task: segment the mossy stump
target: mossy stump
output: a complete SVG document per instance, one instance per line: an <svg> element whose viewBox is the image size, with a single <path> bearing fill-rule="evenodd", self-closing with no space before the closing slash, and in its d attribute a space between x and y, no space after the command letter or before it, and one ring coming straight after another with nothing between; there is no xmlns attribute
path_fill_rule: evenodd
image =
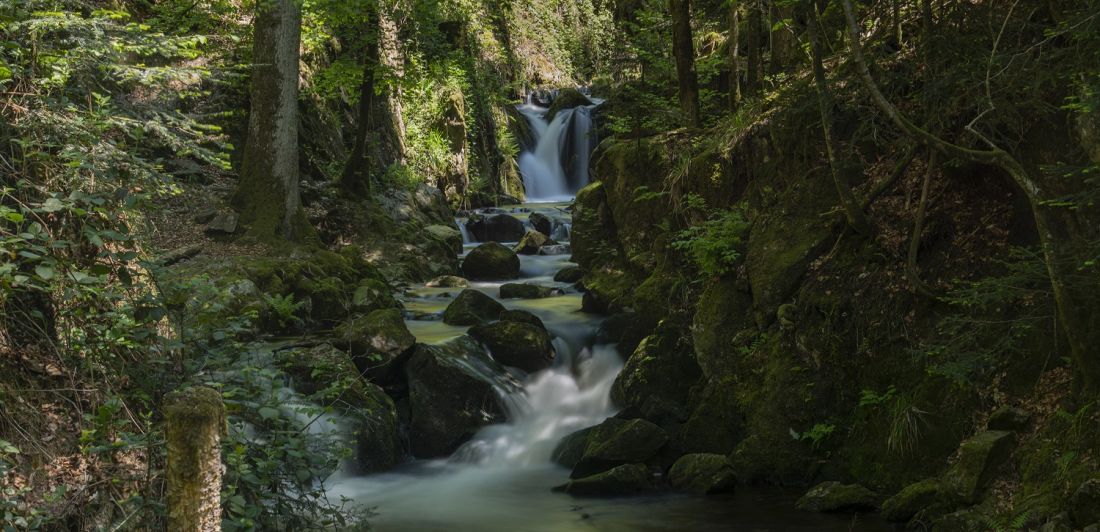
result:
<svg viewBox="0 0 1100 532"><path fill-rule="evenodd" d="M226 425L225 411L220 392L206 387L191 387L169 394L165 399L167 466L168 529L181 532L206 532L220 530L221 518L220 495L222 468L220 449L220 440Z"/></svg>

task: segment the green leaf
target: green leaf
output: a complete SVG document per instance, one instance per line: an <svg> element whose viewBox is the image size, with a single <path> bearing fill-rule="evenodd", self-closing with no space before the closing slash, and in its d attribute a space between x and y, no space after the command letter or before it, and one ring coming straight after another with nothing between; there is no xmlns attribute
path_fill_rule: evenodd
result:
<svg viewBox="0 0 1100 532"><path fill-rule="evenodd" d="M56 212L64 209L64 204L58 198L52 197L46 200L43 204L41 208L42 212L51 213Z"/></svg>
<svg viewBox="0 0 1100 532"><path fill-rule="evenodd" d="M24 221L25 217L21 213L15 212L9 212L5 214L5 218L10 221L16 223L20 223Z"/></svg>
<svg viewBox="0 0 1100 532"><path fill-rule="evenodd" d="M55 277L56 273L55 269L49 266L43 265L37 265L35 268L35 273L42 279L46 281L52 280Z"/></svg>
<svg viewBox="0 0 1100 532"><path fill-rule="evenodd" d="M268 407L263 407L259 409L259 413L263 419L267 420L270 419L277 418L280 414L278 410L274 408Z"/></svg>

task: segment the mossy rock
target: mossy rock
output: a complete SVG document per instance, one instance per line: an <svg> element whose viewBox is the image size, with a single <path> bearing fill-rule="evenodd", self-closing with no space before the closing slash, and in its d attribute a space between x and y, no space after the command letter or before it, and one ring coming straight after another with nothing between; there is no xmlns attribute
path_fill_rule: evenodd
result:
<svg viewBox="0 0 1100 532"><path fill-rule="evenodd" d="M480 242L517 242L521 240L526 232L526 228L520 220L508 214L494 214L487 217L478 215L471 216L466 223L467 232L476 240Z"/></svg>
<svg viewBox="0 0 1100 532"><path fill-rule="evenodd" d="M799 510L818 512L830 512L872 510L877 509L877 496L866 487L856 484L843 484L839 482L832 481L819 484L811 489L797 501L796 506Z"/></svg>
<svg viewBox="0 0 1100 532"><path fill-rule="evenodd" d="M685 336L685 332L671 327L661 327L652 335L643 340L629 358L614 382L611 391L611 399L619 406L637 408L645 418L663 426L687 421L690 411L688 404L690 390L701 377L701 372L694 359L694 354L689 346L682 344L680 340Z"/></svg>
<svg viewBox="0 0 1100 532"><path fill-rule="evenodd" d="M506 308L491 297L477 290L471 289L465 289L451 302L445 310L443 316L443 322L449 325L465 326L476 325L496 320Z"/></svg>
<svg viewBox="0 0 1100 532"><path fill-rule="evenodd" d="M1077 525L1083 527L1094 524L1100 523L1100 476L1083 482L1074 492L1069 501L1069 512L1072 519Z"/></svg>
<svg viewBox="0 0 1100 532"><path fill-rule="evenodd" d="M551 458L554 463L570 468L574 468L580 461L583 457L586 446L587 447L589 435L597 428L593 426L576 431L563 438L556 446L552 453Z"/></svg>
<svg viewBox="0 0 1100 532"><path fill-rule="evenodd" d="M472 280L505 280L519 278L520 262L518 257L514 251L496 242L487 242L470 251L462 263L462 271L465 277Z"/></svg>
<svg viewBox="0 0 1100 532"><path fill-rule="evenodd" d="M483 426L506 421L506 408L497 389L502 388L509 393L518 392L520 385L508 373L506 369L487 355L481 344L466 335L443 344L433 345L418 344L406 365L409 393L409 434L413 455L419 458L432 458L448 456L469 439Z"/></svg>
<svg viewBox="0 0 1100 532"><path fill-rule="evenodd" d="M553 280L556 282L569 283L576 283L581 281L584 276L584 272L580 267L572 266L562 268L562 269L555 273Z"/></svg>
<svg viewBox="0 0 1100 532"><path fill-rule="evenodd" d="M1009 406L1005 406L998 409L991 414L987 425L988 430L1009 431L1019 432L1026 428L1031 418L1031 414L1023 409Z"/></svg>
<svg viewBox="0 0 1100 532"><path fill-rule="evenodd" d="M469 335L485 344L495 360L507 366L515 367L528 372L535 372L549 367L553 360L554 354L550 336L545 329L531 324L512 321L499 321L491 324L475 326L469 330Z"/></svg>
<svg viewBox="0 0 1100 532"><path fill-rule="evenodd" d="M516 309L510 309L502 312L499 316L499 320L502 321L524 323L535 326L545 331L548 330L542 320L536 315L528 311Z"/></svg>
<svg viewBox="0 0 1100 532"><path fill-rule="evenodd" d="M353 311L364 313L369 313L376 310L396 308L401 308L400 303L393 297L393 288L382 280L375 278L368 278L360 281L352 296L351 303Z"/></svg>
<svg viewBox="0 0 1100 532"><path fill-rule="evenodd" d="M736 484L736 478L733 469L726 456L719 454L688 454L679 458L670 469L668 476L672 487L680 491L703 495L721 493L733 491Z"/></svg>
<svg viewBox="0 0 1100 532"><path fill-rule="evenodd" d="M424 232L431 237L444 242L455 255L461 254L463 250L463 238L461 233L456 227L445 225L430 225L424 228Z"/></svg>
<svg viewBox="0 0 1100 532"><path fill-rule="evenodd" d="M600 473L572 480L553 489L575 496L588 497L604 497L630 495L644 492L653 489L654 484L652 475L647 466L640 464L625 464Z"/></svg>
<svg viewBox="0 0 1100 532"><path fill-rule="evenodd" d="M641 139L620 140L610 139L602 143L593 155L592 173L603 185L606 201L617 239L617 247L622 250L621 257L628 260L630 268L640 271L654 271L657 253L652 243L661 235L667 233L664 223L670 218L671 210L668 199L658 192L665 189L665 178L672 175L671 158L665 156L673 136L660 136ZM574 218L574 234L578 228L576 212Z"/></svg>
<svg viewBox="0 0 1100 532"><path fill-rule="evenodd" d="M552 236L554 224L551 218L539 212L534 212L529 215L528 221L535 230L548 238Z"/></svg>
<svg viewBox="0 0 1100 532"><path fill-rule="evenodd" d="M1008 460L1016 446L1014 433L1007 431L985 431L963 442L960 446L957 460L944 475L944 491L960 503L973 504L978 502L995 477L999 468Z"/></svg>
<svg viewBox="0 0 1100 532"><path fill-rule="evenodd" d="M548 287L543 286L531 283L506 283L501 286L499 290L500 299L540 299L550 297L554 295L554 290Z"/></svg>
<svg viewBox="0 0 1100 532"><path fill-rule="evenodd" d="M542 233L534 230L528 230L513 249L517 254L526 255L538 255L540 250L543 246L558 245L558 243Z"/></svg>
<svg viewBox="0 0 1100 532"><path fill-rule="evenodd" d="M732 377L738 373L739 362L738 358L739 350L735 342L738 333L749 327L755 328L751 318L752 310L752 298L747 285L741 286L735 279L724 278L708 284L699 299L695 310L691 332L698 363L704 375L710 378Z"/></svg>
<svg viewBox="0 0 1100 532"><path fill-rule="evenodd" d="M932 521L931 529L940 532L972 532L978 530L987 530L990 528L989 519L973 509L962 509L939 517Z"/></svg>
<svg viewBox="0 0 1100 532"><path fill-rule="evenodd" d="M450 275L434 278L426 283L426 287L453 288L466 288L470 285L467 279L461 277Z"/></svg>
<svg viewBox="0 0 1100 532"><path fill-rule="evenodd" d="M737 383L731 378L719 380L713 379L708 381L695 401L696 405L687 421L679 430L678 439L686 452L695 453L714 453L727 455L733 452L746 435L745 424L741 408L737 401Z"/></svg>
<svg viewBox="0 0 1100 532"><path fill-rule="evenodd" d="M592 101L579 91L573 88L566 88L560 90L559 94L552 102L546 114L546 120L551 123L558 113L564 110L576 108L577 107L594 105Z"/></svg>
<svg viewBox="0 0 1100 532"><path fill-rule="evenodd" d="M415 338L408 329L401 311L397 309L383 309L374 311L364 316L358 316L343 323L337 328L336 333L342 345L346 346L357 368L370 379L384 382L392 379L416 342Z"/></svg>
<svg viewBox="0 0 1100 532"><path fill-rule="evenodd" d="M622 464L645 462L656 456L669 439L667 432L656 425L643 419L629 419L610 418L595 427L588 437L584 452L581 459L572 471L571 478L580 478L604 471Z"/></svg>
<svg viewBox="0 0 1100 532"><path fill-rule="evenodd" d="M936 504L941 500L941 487L939 479L931 478L907 486L898 493L885 501L882 506L882 514L885 519L894 522L907 522L924 510Z"/></svg>

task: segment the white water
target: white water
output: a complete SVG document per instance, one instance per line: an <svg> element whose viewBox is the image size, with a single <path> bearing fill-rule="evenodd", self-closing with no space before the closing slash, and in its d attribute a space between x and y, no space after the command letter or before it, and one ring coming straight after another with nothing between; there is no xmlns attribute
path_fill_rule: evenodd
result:
<svg viewBox="0 0 1100 532"><path fill-rule="evenodd" d="M527 119L531 126L536 145L534 150L522 152L517 161L523 180L528 201L534 203L572 200L577 191L589 183L588 169L590 156L595 144L592 116L592 110L603 101L593 98L594 105L579 107L558 112L553 121L548 124L544 116L547 109L531 103L529 98L528 103L516 107Z"/></svg>

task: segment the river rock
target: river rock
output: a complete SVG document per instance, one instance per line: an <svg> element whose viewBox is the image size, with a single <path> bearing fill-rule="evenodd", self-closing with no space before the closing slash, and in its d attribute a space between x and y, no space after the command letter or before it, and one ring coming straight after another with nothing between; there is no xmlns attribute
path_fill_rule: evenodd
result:
<svg viewBox="0 0 1100 532"><path fill-rule="evenodd" d="M571 253L571 247L567 244L547 244L538 249L538 255L544 256L567 255Z"/></svg>
<svg viewBox="0 0 1100 532"><path fill-rule="evenodd" d="M403 453L399 435L397 410L391 398L379 387L356 377L357 371L348 354L329 344L322 344L309 348L297 348L279 352L277 362L292 379L295 390L316 404L333 404L339 409L338 414L353 424L356 443L355 466L358 473L379 472L394 466L401 460Z"/></svg>
<svg viewBox="0 0 1100 532"><path fill-rule="evenodd" d="M557 245L557 243L542 233L534 230L528 230L513 249L516 253L526 255L536 255L540 253L540 249L544 246Z"/></svg>
<svg viewBox="0 0 1100 532"><path fill-rule="evenodd" d="M427 287L440 288L466 288L469 286L469 282L464 278L456 276L451 276L443 276L437 277L429 281L426 285Z"/></svg>
<svg viewBox="0 0 1100 532"><path fill-rule="evenodd" d="M986 488L991 484L1000 466L1007 461L1015 447L1014 433L1007 431L985 431L963 442L958 450L958 459L944 475L944 491L961 503L976 504L980 499Z"/></svg>
<svg viewBox="0 0 1100 532"><path fill-rule="evenodd" d="M502 311L499 316L499 320L502 321L524 323L533 325L545 331L547 330L546 326L538 316L528 311L516 309Z"/></svg>
<svg viewBox="0 0 1100 532"><path fill-rule="evenodd" d="M579 430L568 435L559 442L552 453L551 457L554 462L565 467L572 468L576 466L582 458L588 442L589 435L595 430L595 426Z"/></svg>
<svg viewBox="0 0 1100 532"><path fill-rule="evenodd" d="M818 512L833 512L844 511L873 510L877 508L877 498L875 494L863 486L856 484L843 484L839 482L832 481L821 483L811 489L797 501L796 506L799 510Z"/></svg>
<svg viewBox="0 0 1100 532"><path fill-rule="evenodd" d="M733 491L736 481L736 477L729 461L724 455L714 454L689 454L681 457L673 465L669 471L669 481L675 489L682 491L703 495Z"/></svg>
<svg viewBox="0 0 1100 532"><path fill-rule="evenodd" d="M593 104L589 98L579 91L573 88L567 88L561 90L557 97L552 102L546 114L546 120L551 123L555 116L561 111L582 106L588 106Z"/></svg>
<svg viewBox="0 0 1100 532"><path fill-rule="evenodd" d="M695 361L691 345L682 345L680 339L688 336L685 332L662 326L652 335L643 340L628 359L623 369L616 378L611 390L611 398L617 406L638 408L644 418L663 425L685 422L691 412L688 406L689 392L701 376L701 371Z"/></svg>
<svg viewBox="0 0 1100 532"><path fill-rule="evenodd" d="M429 225L422 230L427 234L446 243L455 255L462 254L464 241L461 232L455 227L447 225Z"/></svg>
<svg viewBox="0 0 1100 532"><path fill-rule="evenodd" d="M505 410L497 390L509 393L518 391L519 386L501 365L489 357L479 343L466 335L443 344L433 345L418 344L406 367L409 390L409 437L414 457L429 458L448 456L484 426L505 421Z"/></svg>
<svg viewBox="0 0 1100 532"><path fill-rule="evenodd" d="M576 266L571 266L560 269L555 275L553 279L555 282L570 283L576 283L581 281L584 276L583 270Z"/></svg>
<svg viewBox="0 0 1100 532"><path fill-rule="evenodd" d="M553 230L553 221L547 216L541 213L535 212L530 214L529 221L532 227L538 232L548 237L552 236Z"/></svg>
<svg viewBox="0 0 1100 532"><path fill-rule="evenodd" d="M554 490L576 496L595 497L628 495L643 492L653 488L653 478L647 466L640 464L625 464L600 473L573 480L554 488Z"/></svg>
<svg viewBox="0 0 1100 532"><path fill-rule="evenodd" d="M369 313L376 310L391 308L397 308L401 306L394 297L392 287L383 280L378 278L368 278L361 280L353 294L351 304L352 310L362 313Z"/></svg>
<svg viewBox="0 0 1100 532"><path fill-rule="evenodd" d="M554 357L554 353L550 337L546 330L530 324L511 321L499 321L491 324L475 326L469 330L469 335L482 342L488 347L494 359L504 365L518 368L528 372L535 372L549 367Z"/></svg>
<svg viewBox="0 0 1100 532"><path fill-rule="evenodd" d="M1083 527L1094 524L1100 523L1100 477L1084 481L1075 491L1070 500L1069 509L1070 515L1072 519L1078 526Z"/></svg>
<svg viewBox="0 0 1100 532"><path fill-rule="evenodd" d="M526 229L520 220L508 214L494 214L487 217L479 216L473 216L466 223L467 230L474 239L481 242L517 242L524 236Z"/></svg>
<svg viewBox="0 0 1100 532"><path fill-rule="evenodd" d="M496 242L489 242L481 245L469 252L462 264L462 271L466 278L473 280L503 280L519 278L520 260L514 251Z"/></svg>
<svg viewBox="0 0 1100 532"><path fill-rule="evenodd" d="M931 478L910 485L904 488L898 493L884 502L882 506L882 514L885 519L894 522L908 522L921 511L937 503L940 498L941 487L938 479Z"/></svg>
<svg viewBox="0 0 1100 532"><path fill-rule="evenodd" d="M347 349L360 373L364 374L373 380L384 381L391 379L410 352L416 340L407 328L401 311L397 309L383 309L374 311L364 316L358 316L343 323L336 330L337 338Z"/></svg>
<svg viewBox="0 0 1100 532"><path fill-rule="evenodd" d="M452 301L444 311L443 318L444 323L451 325L464 326L475 325L496 320L505 309L505 307L489 296L480 291L472 289L465 289Z"/></svg>
<svg viewBox="0 0 1100 532"><path fill-rule="evenodd" d="M572 471L571 478L581 478L601 472L623 464L645 462L654 457L669 440L667 432L651 422L641 419L627 419L609 418L595 428L588 438L584 453Z"/></svg>
<svg viewBox="0 0 1100 532"><path fill-rule="evenodd" d="M230 235L236 233L238 227L239 215L231 211L218 214L204 227L204 232L209 235Z"/></svg>
<svg viewBox="0 0 1100 532"><path fill-rule="evenodd" d="M548 287L538 285L530 283L509 283L501 286L499 291L501 299L538 299L550 297L554 295L554 290Z"/></svg>

